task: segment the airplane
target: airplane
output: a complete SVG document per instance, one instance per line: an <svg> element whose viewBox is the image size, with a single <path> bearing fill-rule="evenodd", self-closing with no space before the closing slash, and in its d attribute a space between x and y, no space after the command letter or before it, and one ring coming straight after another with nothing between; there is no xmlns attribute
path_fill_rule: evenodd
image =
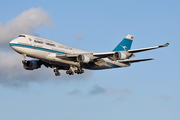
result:
<svg viewBox="0 0 180 120"><path fill-rule="evenodd" d="M84 69L95 70L110 69L115 68L128 67L133 63L145 61L153 60L152 58L148 59L129 60L130 58L135 57L134 53L142 52L145 51L159 48L166 47L171 43L167 42L166 44L158 46L144 48L136 49L132 49L131 51L131 47L134 37L135 36L128 34L111 52L107 52L97 53L93 52L75 48L67 46L57 42L47 39L35 36L24 34L20 34L17 38L13 39L9 44L13 50L20 54L24 57L24 60L22 60L23 66L25 70L32 70L40 68L43 65L48 68L49 67L54 69L54 72L56 76L60 76L60 74L59 70L66 70L66 74L73 75L74 75L74 73L80 74L84 73ZM34 59L31 60L26 60L26 57L30 57Z"/></svg>

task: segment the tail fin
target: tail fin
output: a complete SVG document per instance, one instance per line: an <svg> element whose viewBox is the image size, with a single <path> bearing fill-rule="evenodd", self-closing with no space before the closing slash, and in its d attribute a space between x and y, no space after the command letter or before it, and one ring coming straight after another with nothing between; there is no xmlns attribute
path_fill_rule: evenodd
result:
<svg viewBox="0 0 180 120"><path fill-rule="evenodd" d="M128 34L116 47L113 51L121 51L130 50L134 36L132 35L130 35Z"/></svg>

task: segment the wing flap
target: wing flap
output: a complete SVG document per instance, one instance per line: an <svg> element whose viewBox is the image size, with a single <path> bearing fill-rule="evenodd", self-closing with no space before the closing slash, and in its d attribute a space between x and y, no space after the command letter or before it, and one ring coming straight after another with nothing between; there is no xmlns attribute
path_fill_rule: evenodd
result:
<svg viewBox="0 0 180 120"><path fill-rule="evenodd" d="M78 54L65 54L67 55L63 54L56 54L56 57L61 59L73 61L76 61Z"/></svg>
<svg viewBox="0 0 180 120"><path fill-rule="evenodd" d="M101 59L98 61L94 63L99 66L100 66L108 64L102 59Z"/></svg>

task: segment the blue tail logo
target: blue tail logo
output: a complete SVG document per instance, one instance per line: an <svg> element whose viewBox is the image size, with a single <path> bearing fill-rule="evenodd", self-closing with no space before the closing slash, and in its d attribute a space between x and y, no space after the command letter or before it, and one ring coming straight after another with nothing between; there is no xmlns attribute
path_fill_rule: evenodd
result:
<svg viewBox="0 0 180 120"><path fill-rule="evenodd" d="M124 46L121 45L124 50L127 50L125 49L128 47Z"/></svg>
<svg viewBox="0 0 180 120"><path fill-rule="evenodd" d="M116 47L113 51L124 51L132 49L131 48L132 42L134 37L135 36L131 35L128 34Z"/></svg>

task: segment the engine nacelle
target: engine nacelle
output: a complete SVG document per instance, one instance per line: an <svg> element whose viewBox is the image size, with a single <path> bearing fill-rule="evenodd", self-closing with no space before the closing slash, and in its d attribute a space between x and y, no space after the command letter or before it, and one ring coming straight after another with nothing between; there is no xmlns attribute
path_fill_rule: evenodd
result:
<svg viewBox="0 0 180 120"><path fill-rule="evenodd" d="M32 70L37 69L41 67L41 63L40 65L39 60L31 60L27 61L25 60L22 62L23 64L24 69L28 70Z"/></svg>
<svg viewBox="0 0 180 120"><path fill-rule="evenodd" d="M82 54L77 56L77 61L81 63L89 63L90 62L90 58L89 57Z"/></svg>
<svg viewBox="0 0 180 120"><path fill-rule="evenodd" d="M123 60L127 58L127 55L125 53L121 52L115 52L113 56L115 60Z"/></svg>

